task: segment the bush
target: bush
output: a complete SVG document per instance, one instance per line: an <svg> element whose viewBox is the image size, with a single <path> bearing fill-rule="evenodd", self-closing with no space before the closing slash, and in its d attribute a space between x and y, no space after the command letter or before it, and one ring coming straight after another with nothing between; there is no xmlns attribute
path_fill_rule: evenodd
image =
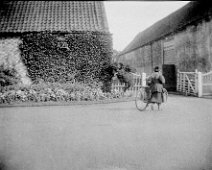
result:
<svg viewBox="0 0 212 170"><path fill-rule="evenodd" d="M13 68L4 68L3 64L1 67L0 65L0 86L5 86L14 85L18 83L19 81L20 83L20 78L19 78L17 73L15 69Z"/></svg>
<svg viewBox="0 0 212 170"><path fill-rule="evenodd" d="M136 73L136 69L133 67L129 65L124 65L125 71L127 72L131 72Z"/></svg>
<svg viewBox="0 0 212 170"><path fill-rule="evenodd" d="M29 87L19 86L11 86L3 87L0 92L0 104L6 103L23 102L44 102L53 101L57 102L62 101L94 101L106 99L119 98L121 97L121 94L118 92L107 93L103 93L98 83L95 84L71 83L62 84L58 83L41 83L39 84L34 84Z"/></svg>

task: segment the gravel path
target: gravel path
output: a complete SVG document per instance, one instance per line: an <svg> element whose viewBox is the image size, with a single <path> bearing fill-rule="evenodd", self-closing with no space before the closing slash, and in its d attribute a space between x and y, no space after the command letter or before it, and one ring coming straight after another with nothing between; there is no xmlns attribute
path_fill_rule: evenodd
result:
<svg viewBox="0 0 212 170"><path fill-rule="evenodd" d="M150 108L143 112L137 111L133 102L126 102L106 104L67 106L24 107L0 108L0 170L212 170L212 99L204 99L192 97L186 97L174 95L170 95L168 102L164 104L162 111L151 111Z"/></svg>

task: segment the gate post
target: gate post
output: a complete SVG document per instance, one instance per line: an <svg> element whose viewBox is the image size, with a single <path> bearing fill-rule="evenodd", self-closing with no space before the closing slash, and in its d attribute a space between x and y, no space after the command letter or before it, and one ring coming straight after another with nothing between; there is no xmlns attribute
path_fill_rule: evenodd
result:
<svg viewBox="0 0 212 170"><path fill-rule="evenodd" d="M177 71L177 91L179 91L180 87L180 82L179 84L180 80L179 69Z"/></svg>
<svg viewBox="0 0 212 170"><path fill-rule="evenodd" d="M146 73L143 72L142 75L142 86L146 86Z"/></svg>
<svg viewBox="0 0 212 170"><path fill-rule="evenodd" d="M202 97L203 90L202 87L203 87L202 80L202 73L200 72L198 72L198 97Z"/></svg>

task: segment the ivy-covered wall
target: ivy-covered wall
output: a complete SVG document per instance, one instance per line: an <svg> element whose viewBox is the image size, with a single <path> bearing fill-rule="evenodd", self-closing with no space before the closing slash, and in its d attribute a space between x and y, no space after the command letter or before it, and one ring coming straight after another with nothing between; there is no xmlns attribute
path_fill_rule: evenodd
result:
<svg viewBox="0 0 212 170"><path fill-rule="evenodd" d="M41 79L45 81L52 82L58 82L71 81L74 79L78 81L89 81L94 79L98 80L101 75L100 74L101 67L100 63L105 62L103 61L109 62L111 61L112 51L112 39L111 34L95 32L76 32L63 34L59 33L44 32L36 33L26 33L21 36L22 42L23 42L20 46L21 53L21 57L23 62L27 68L29 76L33 81Z"/></svg>

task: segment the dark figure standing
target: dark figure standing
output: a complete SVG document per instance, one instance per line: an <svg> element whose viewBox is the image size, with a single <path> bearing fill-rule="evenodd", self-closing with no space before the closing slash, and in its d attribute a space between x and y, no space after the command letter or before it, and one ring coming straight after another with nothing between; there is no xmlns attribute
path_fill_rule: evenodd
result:
<svg viewBox="0 0 212 170"><path fill-rule="evenodd" d="M123 64L122 63L118 63L117 76L117 77L121 83L124 83L125 85L123 89L123 92L127 92L125 91L130 88L133 84L133 78L132 74L125 70L125 68Z"/></svg>
<svg viewBox="0 0 212 170"><path fill-rule="evenodd" d="M109 63L105 62L102 65L102 67L100 73L100 79L103 84L102 89L103 92L109 92L110 94L111 90L112 84L112 79L114 75L114 70L115 70L114 66Z"/></svg>
<svg viewBox="0 0 212 170"><path fill-rule="evenodd" d="M158 66L154 68L154 73L153 71L152 75L146 80L150 82L149 87L150 85L151 96L149 100L149 103L156 104L158 105L158 110L160 110L160 104L164 102L163 99L163 86L165 83L165 79L161 72L160 71L159 67ZM152 111L153 109L153 104L152 106Z"/></svg>

